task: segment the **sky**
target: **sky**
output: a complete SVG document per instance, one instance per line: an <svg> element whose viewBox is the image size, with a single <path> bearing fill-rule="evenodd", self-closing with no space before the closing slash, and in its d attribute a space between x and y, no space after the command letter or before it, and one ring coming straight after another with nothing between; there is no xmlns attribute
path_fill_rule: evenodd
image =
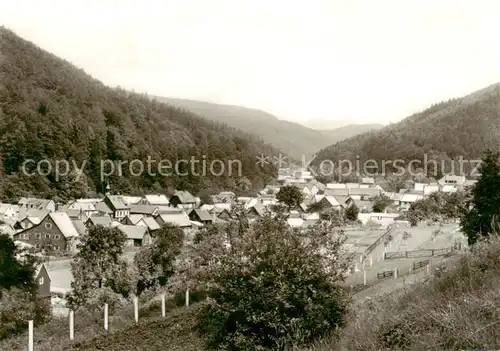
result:
<svg viewBox="0 0 500 351"><path fill-rule="evenodd" d="M299 122L314 119L376 123L395 122L436 102L463 95L500 81L500 1L422 0L417 1L295 0L166 0L152 1L86 0L56 1L0 0L0 23L20 36L69 61L106 84L162 96L194 99L264 109L280 118Z"/></svg>

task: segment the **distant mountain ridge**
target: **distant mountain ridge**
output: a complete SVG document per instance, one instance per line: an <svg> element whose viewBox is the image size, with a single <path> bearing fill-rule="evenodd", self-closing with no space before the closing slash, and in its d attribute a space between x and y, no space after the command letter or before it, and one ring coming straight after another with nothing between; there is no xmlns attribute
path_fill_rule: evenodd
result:
<svg viewBox="0 0 500 351"><path fill-rule="evenodd" d="M154 97L158 101L182 108L213 121L223 123L259 137L265 142L275 147L296 160L301 160L303 155L307 158L326 146L345 138L367 130L371 130L372 127L367 128L362 125L350 127L346 125L343 130L338 132L334 130L330 131L321 131L308 128L298 123L282 120L271 114L261 110L239 106L219 104L187 99L160 97Z"/></svg>
<svg viewBox="0 0 500 351"><path fill-rule="evenodd" d="M332 143L334 143L364 133L379 130L385 126L382 124L350 124L334 129L324 130L320 130L324 135L332 139Z"/></svg>
<svg viewBox="0 0 500 351"><path fill-rule="evenodd" d="M379 162L391 160L403 160L407 162L414 160L418 160L423 163L425 159L439 161L438 167L441 173L451 172L452 161L461 157L466 160L476 160L481 157L485 149L500 150L500 82L460 98L456 98L434 104L422 112L414 114L397 123L389 125L377 131L367 132L336 143L321 150L311 165L318 166L324 160L353 160L358 157L360 161L367 160L373 160ZM448 167L442 170L442 164Z"/></svg>

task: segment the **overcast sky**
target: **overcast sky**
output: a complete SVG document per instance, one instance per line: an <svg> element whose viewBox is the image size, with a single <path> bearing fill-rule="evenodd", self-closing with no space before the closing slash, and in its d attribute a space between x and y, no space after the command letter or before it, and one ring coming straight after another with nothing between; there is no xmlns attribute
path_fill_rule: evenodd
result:
<svg viewBox="0 0 500 351"><path fill-rule="evenodd" d="M460 96L500 81L500 1L421 0L413 1L260 0L163 0L153 1L87 0L55 1L0 0L0 23L27 39L82 68L107 84L163 96L187 98L259 108L275 114L278 118L300 121L313 118L387 123L401 119L438 101Z"/></svg>

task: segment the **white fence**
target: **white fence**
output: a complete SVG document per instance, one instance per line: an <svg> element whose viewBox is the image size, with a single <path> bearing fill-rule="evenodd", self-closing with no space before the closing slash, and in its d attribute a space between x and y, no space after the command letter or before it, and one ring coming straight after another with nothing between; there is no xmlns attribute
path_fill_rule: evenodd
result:
<svg viewBox="0 0 500 351"><path fill-rule="evenodd" d="M34 321L29 319L28 324L28 351L34 351ZM73 342L75 334L74 312L73 310L69 310L69 339ZM109 313L108 304L104 304L104 310L103 329L107 335L109 328ZM138 298L134 297L133 301L134 309L134 319L136 326L139 321L139 305ZM166 315L166 298L165 294L161 294L161 316L164 318ZM190 298L189 289L187 289L185 296L185 306L189 307L190 302Z"/></svg>

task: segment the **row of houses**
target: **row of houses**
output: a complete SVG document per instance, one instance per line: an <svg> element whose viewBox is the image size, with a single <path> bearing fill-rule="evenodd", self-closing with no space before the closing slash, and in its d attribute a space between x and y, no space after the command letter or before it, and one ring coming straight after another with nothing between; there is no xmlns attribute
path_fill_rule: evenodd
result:
<svg viewBox="0 0 500 351"><path fill-rule="evenodd" d="M281 187L290 181L282 184L265 186L256 197L239 197L232 192L222 192L212 196L210 204L203 204L199 198L186 191L178 191L170 198L162 194L155 194L140 196L112 195L108 194L103 198L73 200L65 204L59 204L51 200L31 198L23 198L16 204L0 204L1 231L9 234L17 240L31 246L36 250L49 250L55 252L75 252L79 236L83 235L91 226L119 227L128 237L127 246L141 246L149 243L155 231L168 223L178 226L190 234L210 223L231 221L231 211L236 201L242 203L251 221L262 216L277 203L276 195ZM373 178L363 178L360 183L335 183L323 184L314 179L309 179L307 173L300 181L291 182L304 194L304 201L289 217L289 225L298 228L306 228L319 219L318 210L312 211L313 205L324 210L343 210L354 204L359 209L361 222L376 221L383 223L407 211L411 204L436 191L453 192L473 184L464 177L446 176L434 183L414 183L412 188L404 189L397 193L386 192L380 185L376 185ZM373 213L374 198L384 195L391 201L385 213Z"/></svg>

